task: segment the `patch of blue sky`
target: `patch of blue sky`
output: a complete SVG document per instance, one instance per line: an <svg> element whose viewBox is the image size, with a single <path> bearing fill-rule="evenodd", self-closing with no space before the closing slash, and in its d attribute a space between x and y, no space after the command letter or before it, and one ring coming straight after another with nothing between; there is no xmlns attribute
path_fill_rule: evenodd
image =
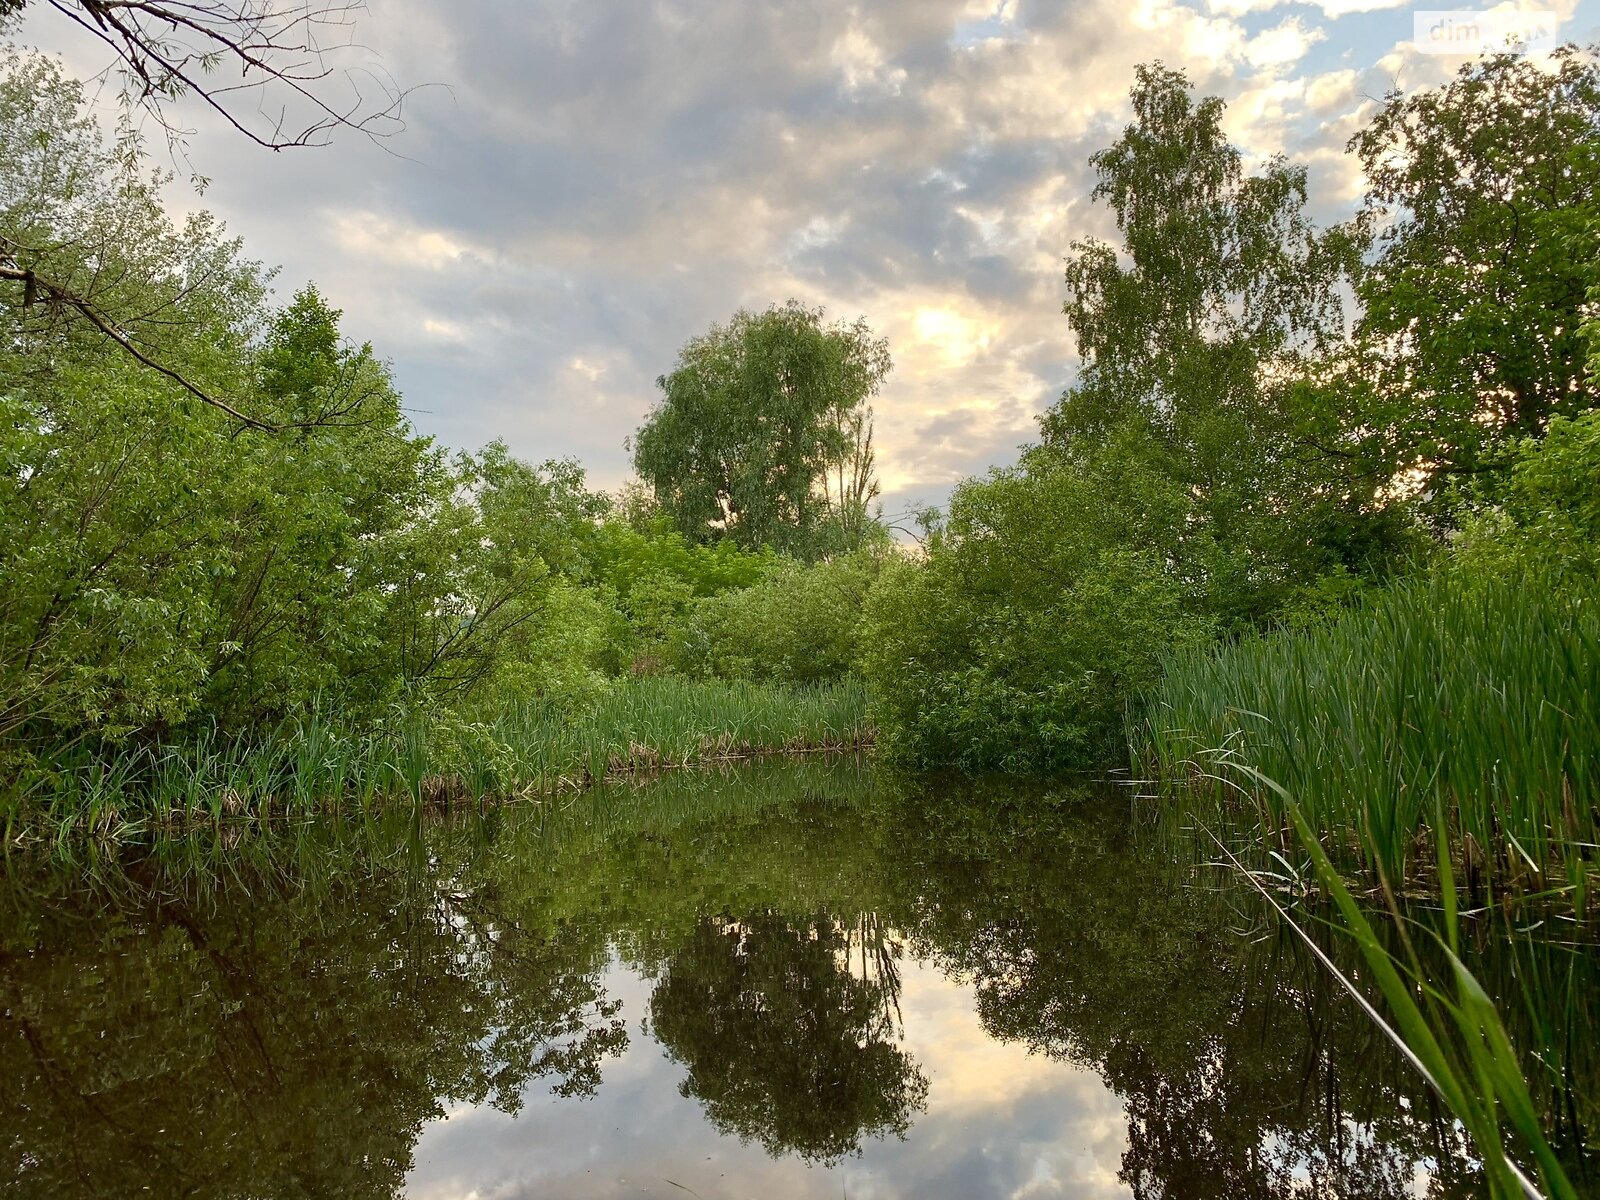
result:
<svg viewBox="0 0 1600 1200"><path fill-rule="evenodd" d="M1370 70L1391 51L1408 49L1414 37L1414 13L1426 9L1481 11L1501 5L1450 0L1430 0L1422 4L1407 4L1358 12L1341 12L1331 17L1321 4L1286 3L1241 18L1240 23L1252 36L1272 28L1291 17L1299 17L1303 28L1320 35L1291 73L1307 78L1342 69ZM1600 0L1582 0L1559 25L1558 39L1586 45L1600 39ZM1558 11L1566 6L1555 0L1536 0L1516 6L1525 10ZM1381 82L1374 98L1380 97L1382 88L1390 83L1407 84L1406 78ZM1465 54L1458 61L1470 61Z"/></svg>
<svg viewBox="0 0 1600 1200"><path fill-rule="evenodd" d="M995 3L990 12L981 17L967 19L956 23L949 40L951 46L957 48L970 48L991 40L1016 38L1020 33L1020 28L1013 16L1014 2Z"/></svg>

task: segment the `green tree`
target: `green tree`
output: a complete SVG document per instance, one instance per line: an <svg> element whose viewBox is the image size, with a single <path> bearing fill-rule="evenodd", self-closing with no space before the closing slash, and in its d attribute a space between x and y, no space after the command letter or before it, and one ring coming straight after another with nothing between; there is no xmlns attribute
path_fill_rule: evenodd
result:
<svg viewBox="0 0 1600 1200"><path fill-rule="evenodd" d="M633 440L634 464L660 505L690 541L705 542L723 535L752 551L765 545L807 557L859 543L865 533L865 513L877 490L872 464L870 400L891 367L886 342L873 337L865 322L825 325L823 311L792 302L755 314L743 311L686 344L673 371L657 380L664 396Z"/></svg>
<svg viewBox="0 0 1600 1200"><path fill-rule="evenodd" d="M769 549L748 553L726 538L709 544L689 542L666 515L641 511L624 497L625 511L613 511L596 527L590 549L588 583L613 606L614 616L605 658L610 671L661 669L676 664L682 645L688 617L695 600L749 587L774 569L779 559Z"/></svg>
<svg viewBox="0 0 1600 1200"><path fill-rule="evenodd" d="M104 311L145 314L124 329L142 355L218 392L238 394L252 388L251 352L264 307L265 275L203 214L175 227L164 215L153 184L107 146L81 110L81 89L44 59L10 53L0 68L0 259L18 266L0 282L0 468L6 476L0 491L0 692L0 739L30 724L123 728L182 718L197 708L211 657L198 632L214 624L213 585L230 571L227 518L214 493L237 486L239 468L258 448L248 436L228 437L238 427L172 375L133 364L126 346L32 278L36 268Z"/></svg>
<svg viewBox="0 0 1600 1200"><path fill-rule="evenodd" d="M300 427L232 443L224 478L190 480L196 498L221 520L219 550L227 565L213 581L206 607L216 615L212 623L194 622L207 656L206 710L235 725L269 720L303 707L318 692L364 712L393 698L403 679L397 663L381 652L405 591L394 587L397 551L420 517L445 502L456 482L443 456L410 430L387 370L369 347L343 344L338 313L310 286L273 318L254 355L257 402L251 406L270 420ZM312 414L336 414L332 421L309 420Z"/></svg>
<svg viewBox="0 0 1600 1200"><path fill-rule="evenodd" d="M1575 418L1552 416L1543 438L1521 438L1506 452L1504 478L1496 480L1489 503L1481 505L1466 525L1449 566L1492 578L1538 579L1549 571L1580 596L1600 577L1600 409L1592 409Z"/></svg>
<svg viewBox="0 0 1600 1200"><path fill-rule="evenodd" d="M535 466L517 459L497 440L476 454L458 453L449 476L452 494L421 512L396 538L394 557L386 569L388 604L383 655L408 685L457 703L480 691L494 692L493 683L519 681L513 693L541 690L538 679L571 679L596 663L600 651L590 637L604 618L594 605L578 598L574 590L587 571L596 525L608 504L606 497L588 490L581 466L567 459Z"/></svg>
<svg viewBox="0 0 1600 1200"><path fill-rule="evenodd" d="M340 314L309 288L276 313L267 304L266 274L204 214L175 227L136 157L106 146L81 109L81 90L43 59L11 55L0 74L0 254L24 265L0 284L0 574L0 755L16 756L67 737L165 736L190 723L213 719L244 730L303 711L321 699L360 720L408 693L459 701L498 683L518 693L584 686L601 618L577 589L595 557L596 523L606 506L573 463L522 464L499 443L452 460L410 429L387 369L369 346L348 345L339 332ZM243 422L213 396L233 395L252 416ZM114 327L100 317L133 313Z"/></svg>
<svg viewBox="0 0 1600 1200"><path fill-rule="evenodd" d="M1357 241L1348 229L1317 230L1307 214L1306 168L1275 156L1253 175L1222 130L1223 102L1214 96L1196 101L1185 76L1157 65L1139 67L1132 95L1134 120L1116 143L1090 158L1099 178L1092 197L1110 204L1122 235L1121 248L1094 240L1077 242L1068 261L1066 314L1084 364L1078 382L1042 420L1043 451L1093 474L1115 473L1114 459L1167 478L1182 502L1167 507L1168 523L1153 542L1189 593L1225 622L1259 620L1295 588L1325 572L1366 564L1343 562L1351 537L1338 528L1375 520L1374 481L1351 475L1339 460L1306 447L1297 436L1298 409L1307 397L1295 384L1344 337L1340 287L1357 265Z"/></svg>
<svg viewBox="0 0 1600 1200"><path fill-rule="evenodd" d="M1509 439L1542 435L1553 416L1573 416L1596 402L1581 329L1600 251L1600 57L1570 46L1557 51L1551 71L1522 56L1497 55L1466 65L1447 86L1407 95L1392 93L1371 124L1349 143L1368 176L1368 192L1359 225L1378 250L1357 291L1362 305L1353 360L1328 399L1340 451L1361 456L1383 474L1447 500L1456 481L1497 469L1496 451Z"/></svg>
<svg viewBox="0 0 1600 1200"><path fill-rule="evenodd" d="M1115 212L1124 245L1079 241L1068 264L1066 313L1084 361L1079 381L1041 420L1042 442L1026 450L1018 467L962 483L952 498L950 519L920 564L889 571L869 598L862 644L883 746L918 762L1017 767L1090 766L1123 754L1122 712L1129 697L1158 677L1163 654L1176 646L1272 618L1305 593L1336 596L1364 572L1375 573L1404 527L1376 501L1376 483L1347 475L1335 457L1300 450L1295 443L1304 372L1343 335L1337 287L1357 261L1348 231L1318 232L1307 215L1305 170L1276 158L1252 176L1222 132L1220 99L1195 100L1185 76L1157 65L1141 67L1132 93L1134 122L1092 161L1100 177L1094 194Z"/></svg>

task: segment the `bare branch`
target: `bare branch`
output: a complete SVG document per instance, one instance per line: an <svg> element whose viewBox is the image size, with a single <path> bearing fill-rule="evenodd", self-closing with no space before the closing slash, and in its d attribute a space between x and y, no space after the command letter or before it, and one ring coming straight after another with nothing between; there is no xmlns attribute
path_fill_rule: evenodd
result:
<svg viewBox="0 0 1600 1200"><path fill-rule="evenodd" d="M347 420L377 393L353 377L342 380L335 400L328 409L307 420L273 423L252 416L227 401L212 394L179 371L169 367L141 348L127 329L90 298L43 275L19 259L17 246L0 236L0 279L23 284L22 306L26 309L42 304L53 309L77 314L141 365L160 374L203 403L221 411L244 427L270 433L297 430L358 426L370 423L365 420Z"/></svg>
<svg viewBox="0 0 1600 1200"><path fill-rule="evenodd" d="M407 92L369 69L334 68L335 55L360 48L352 38L357 14L365 8L364 0L279 4L271 0L44 0L52 8L111 48L124 75L126 95L155 118L175 147L188 133L172 121L167 106L184 95L193 95L249 141L271 150L327 144L334 132L346 128L378 141L402 130L401 111ZM342 104L323 94L325 83L340 73L350 86L349 102ZM273 86L283 89L284 101L304 108L303 116L294 119L283 105L269 112ZM238 69L237 82L214 78L225 65ZM239 97L253 93L256 100L253 114ZM358 81L358 75L375 84L377 93Z"/></svg>

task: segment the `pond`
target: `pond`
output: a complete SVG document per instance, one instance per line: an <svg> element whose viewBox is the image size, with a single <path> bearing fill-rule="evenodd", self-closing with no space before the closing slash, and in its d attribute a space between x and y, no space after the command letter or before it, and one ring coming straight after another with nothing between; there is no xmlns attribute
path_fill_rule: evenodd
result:
<svg viewBox="0 0 1600 1200"><path fill-rule="evenodd" d="M1444 1197L1478 1195L1475 1167L1455 1125L1294 936L1266 919L1259 897L1187 856L1118 789L991 780L884 781L859 761L840 760L662 780L539 805L304 824L266 834L225 830L116 853L12 862L0 890L0 1193L9 1196L414 1197L418 1200L642 1196L777 1200L804 1197ZM1594 1058L1595 954L1569 940L1483 938L1473 963L1490 981L1538 969L1578 989L1562 1020L1565 1079L1535 1089L1557 1117L1563 1153L1593 1186Z"/></svg>

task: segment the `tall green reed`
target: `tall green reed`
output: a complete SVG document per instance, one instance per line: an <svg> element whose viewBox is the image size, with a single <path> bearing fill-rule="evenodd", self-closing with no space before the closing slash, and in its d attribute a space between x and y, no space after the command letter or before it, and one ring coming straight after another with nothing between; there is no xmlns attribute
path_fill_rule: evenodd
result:
<svg viewBox="0 0 1600 1200"><path fill-rule="evenodd" d="M323 707L271 729L233 736L210 724L163 743L66 749L33 777L0 787L0 807L11 840L49 831L61 838L86 834L133 836L156 824L210 822L270 814L308 814L342 807L366 811L383 802L407 804L514 797L571 790L611 777L788 753L858 749L872 742L865 690L857 683L803 686L668 678L624 679L582 705L523 702L467 713L422 705L396 706L377 724L352 728Z"/></svg>
<svg viewBox="0 0 1600 1200"><path fill-rule="evenodd" d="M1282 845L1291 841L1291 815L1274 790L1250 784L1241 791L1219 784L1204 765L1218 752L1283 784L1297 799L1296 811L1322 836L1339 865L1394 884L1437 875L1432 846L1443 835L1468 889L1561 890L1583 911L1593 884L1600 791L1600 596L1546 587L1539 580L1493 581L1442 573L1403 585L1324 625L1251 637L1230 646L1172 656L1162 679L1130 714L1130 743L1140 770L1236 817L1241 812Z"/></svg>
<svg viewBox="0 0 1600 1200"><path fill-rule="evenodd" d="M1275 797L1337 910L1339 924L1355 941L1386 1006L1387 1019L1349 976L1341 972L1265 886L1257 885L1261 895L1290 925L1415 1067L1461 1123L1479 1151L1494 1200L1578 1200L1578 1193L1548 1138L1524 1075L1521 1060L1488 993L1460 958L1460 920L1451 858L1442 811L1437 815L1435 853L1444 908L1440 950L1448 966L1448 979L1441 983L1425 965L1408 937L1402 937L1403 954L1393 954L1379 937L1371 919L1350 892L1306 812L1284 786L1251 767L1235 765L1214 778L1225 787L1239 777ZM1532 1176L1518 1161L1519 1149L1506 1136L1508 1130L1535 1163ZM1219 846L1241 872L1254 878L1218 838ZM1403 928L1403 917L1389 892L1392 916Z"/></svg>

